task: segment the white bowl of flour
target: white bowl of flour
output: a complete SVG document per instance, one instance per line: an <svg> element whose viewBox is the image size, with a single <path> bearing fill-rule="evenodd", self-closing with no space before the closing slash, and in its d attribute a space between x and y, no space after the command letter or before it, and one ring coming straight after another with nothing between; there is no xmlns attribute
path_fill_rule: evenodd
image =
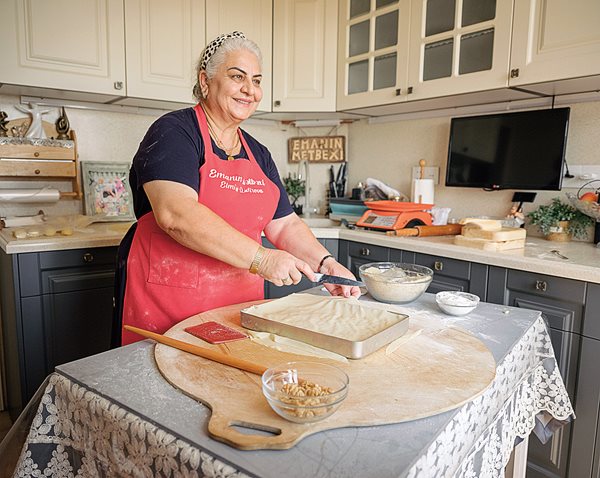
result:
<svg viewBox="0 0 600 478"><path fill-rule="evenodd" d="M457 316L465 315L473 311L477 306L480 300L480 298L476 295L464 292L456 291L443 291L436 294L436 301L440 309L447 314Z"/></svg>
<svg viewBox="0 0 600 478"><path fill-rule="evenodd" d="M362 265L359 269L359 274L367 289L370 295L378 301L388 303L405 304L413 301L420 297L427 289L433 278L433 271L427 267L414 264L386 262L376 262Z"/></svg>

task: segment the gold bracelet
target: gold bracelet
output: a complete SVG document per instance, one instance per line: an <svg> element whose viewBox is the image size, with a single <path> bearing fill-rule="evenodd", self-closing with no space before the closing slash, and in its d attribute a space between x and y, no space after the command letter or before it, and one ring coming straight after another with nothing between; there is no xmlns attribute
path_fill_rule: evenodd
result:
<svg viewBox="0 0 600 478"><path fill-rule="evenodd" d="M265 252L265 248L261 246L259 246L253 259L249 269L249 272L253 274L257 274L258 273L258 269L263 257Z"/></svg>

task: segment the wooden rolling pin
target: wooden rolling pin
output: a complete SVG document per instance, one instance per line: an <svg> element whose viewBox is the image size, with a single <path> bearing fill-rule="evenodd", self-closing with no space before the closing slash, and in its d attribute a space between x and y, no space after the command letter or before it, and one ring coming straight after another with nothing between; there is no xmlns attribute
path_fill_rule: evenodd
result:
<svg viewBox="0 0 600 478"><path fill-rule="evenodd" d="M409 236L424 237L431 236L454 235L461 234L462 226L461 224L446 224L448 225L430 226L416 226L413 228L405 228L386 232L387 235L394 236Z"/></svg>
<svg viewBox="0 0 600 478"><path fill-rule="evenodd" d="M201 357L242 370L259 375L261 375L268 369L266 367L213 350L203 347L198 346L169 337L129 325L124 325L125 329L147 338L150 338L158 342L178 349Z"/></svg>

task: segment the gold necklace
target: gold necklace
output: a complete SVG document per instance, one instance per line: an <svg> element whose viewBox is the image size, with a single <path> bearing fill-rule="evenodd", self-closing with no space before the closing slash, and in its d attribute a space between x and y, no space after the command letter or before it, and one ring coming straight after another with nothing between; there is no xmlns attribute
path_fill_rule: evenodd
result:
<svg viewBox="0 0 600 478"><path fill-rule="evenodd" d="M234 143L231 148L226 148L225 146L216 133L212 125L213 119L203 107L203 109L207 118L207 124L209 129L209 133L217 143L220 148L225 151L228 161L233 161L235 159L232 153L236 149L239 144L239 135L236 128L236 133Z"/></svg>

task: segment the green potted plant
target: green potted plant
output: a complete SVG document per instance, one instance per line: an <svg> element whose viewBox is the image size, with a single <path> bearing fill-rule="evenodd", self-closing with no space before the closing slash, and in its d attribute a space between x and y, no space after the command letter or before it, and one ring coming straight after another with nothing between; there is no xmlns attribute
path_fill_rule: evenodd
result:
<svg viewBox="0 0 600 478"><path fill-rule="evenodd" d="M305 180L298 178L296 174L291 174L291 172L288 176L283 178L283 183L286 191L288 195L291 200L292 206L296 214L301 215L303 211L303 207L302 204L297 204L298 199L299 199L305 195Z"/></svg>
<svg viewBox="0 0 600 478"><path fill-rule="evenodd" d="M530 219L532 224L537 226L547 239L552 240L567 241L572 236L578 238L585 238L587 235L587 228L593 225L593 220L573 207L563 202L558 197L554 197L549 205L541 205L534 211L527 215Z"/></svg>

